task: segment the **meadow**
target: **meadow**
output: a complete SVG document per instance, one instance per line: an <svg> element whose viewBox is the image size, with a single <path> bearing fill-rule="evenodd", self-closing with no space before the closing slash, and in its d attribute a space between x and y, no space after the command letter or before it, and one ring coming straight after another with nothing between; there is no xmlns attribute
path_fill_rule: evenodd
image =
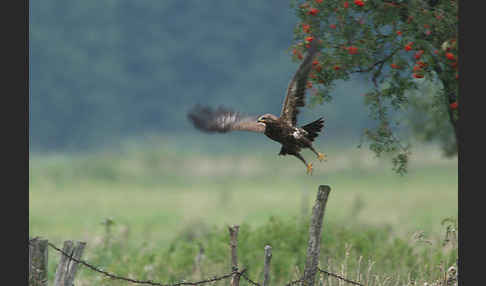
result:
<svg viewBox="0 0 486 286"><path fill-rule="evenodd" d="M457 219L457 159L444 159L436 146L417 146L412 154L408 175L400 176L392 172L389 158L376 158L368 150L336 145L323 148L329 157L328 162L317 162L310 152L303 154L315 164L313 176L306 175L304 165L295 158L277 156L275 150L265 147L258 149L240 149L204 152L197 148L188 149L167 144L147 144L142 146L136 145L93 153L65 154L31 154L29 184L29 232L31 236L42 236L59 246L66 239L87 241L87 247L84 258L107 269L121 274L167 282L202 277L209 273L216 274L228 271L229 257L227 225L240 224L240 261L249 267L248 273L260 281L263 261L263 246L270 242L274 249L273 280L283 283L296 278L304 262L309 215L319 184L332 186L324 219L321 265L343 273L354 273L371 265L377 276L421 280L432 279L456 260L457 250L454 244L444 242L447 227ZM86 270L80 270L78 285L130 285L124 283L102 279ZM206 258L195 273L193 260L202 249ZM54 273L58 255L51 252L50 275ZM102 222L111 219L115 223L109 228Z"/></svg>

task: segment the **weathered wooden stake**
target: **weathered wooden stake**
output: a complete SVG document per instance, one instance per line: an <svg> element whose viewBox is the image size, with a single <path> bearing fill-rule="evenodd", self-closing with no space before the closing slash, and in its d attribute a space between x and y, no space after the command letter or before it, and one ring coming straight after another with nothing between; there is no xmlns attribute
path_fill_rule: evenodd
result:
<svg viewBox="0 0 486 286"><path fill-rule="evenodd" d="M233 270L238 269L237 247L237 239L239 228L239 226L238 225L234 225L230 227L228 227L230 235L231 256L231 269Z"/></svg>
<svg viewBox="0 0 486 286"><path fill-rule="evenodd" d="M304 270L304 276L303 278L305 286L314 286L315 276L317 272L318 265L320 252L320 246L322 227L322 223L324 215L324 212L330 190L330 186L324 185L319 186L319 187L315 204L312 210L312 214L310 226L309 231L309 237L306 258L306 262Z"/></svg>
<svg viewBox="0 0 486 286"><path fill-rule="evenodd" d="M74 281L78 266L78 263L73 260L69 257L61 253L60 261L57 268L55 277L54 282L54 286L72 286ZM86 244L85 242L77 242L75 246L73 242L69 240L64 242L63 248L63 252L67 253L75 259L80 260Z"/></svg>
<svg viewBox="0 0 486 286"><path fill-rule="evenodd" d="M64 285L65 278L67 271L67 266L69 262L69 257L61 253L60 256L60 260L56 270L54 282L54 286L57 286ZM62 250L66 253L72 255L74 245L72 241L70 240L64 242Z"/></svg>
<svg viewBox="0 0 486 286"><path fill-rule="evenodd" d="M268 286L270 282L270 266L272 255L272 248L270 245L266 245L264 249L264 275L263 286Z"/></svg>
<svg viewBox="0 0 486 286"><path fill-rule="evenodd" d="M239 225L235 225L228 227L228 228L230 235L231 258L231 267L232 271L237 271L238 269L237 247L237 238L239 229ZM232 276L231 282L231 286L239 286L240 275L236 274Z"/></svg>
<svg viewBox="0 0 486 286"><path fill-rule="evenodd" d="M101 224L105 225L105 229L104 246L106 248L108 248L111 238L111 226L115 224L114 220L110 218L106 218Z"/></svg>
<svg viewBox="0 0 486 286"><path fill-rule="evenodd" d="M74 279L78 269L79 264L75 261L71 261L70 265L68 265L69 268L66 276L65 283L66 286L70 286L74 285ZM85 242L78 241L75 246L74 249L73 254L73 258L80 260L84 251L86 244Z"/></svg>
<svg viewBox="0 0 486 286"><path fill-rule="evenodd" d="M199 247L199 251L195 258L194 259L194 269L193 274L202 279L201 262L203 260L204 256L204 249L202 245L200 243Z"/></svg>
<svg viewBox="0 0 486 286"><path fill-rule="evenodd" d="M31 257L29 281L29 286L47 286L48 284L47 272L48 258L48 240L38 238L30 241L32 253L31 251Z"/></svg>

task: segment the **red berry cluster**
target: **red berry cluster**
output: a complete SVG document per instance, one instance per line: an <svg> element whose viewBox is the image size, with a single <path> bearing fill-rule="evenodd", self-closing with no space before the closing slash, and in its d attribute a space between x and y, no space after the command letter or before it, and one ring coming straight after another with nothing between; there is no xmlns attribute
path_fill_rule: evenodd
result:
<svg viewBox="0 0 486 286"><path fill-rule="evenodd" d="M302 28L304 33L310 33L310 25L308 24L302 24Z"/></svg>
<svg viewBox="0 0 486 286"><path fill-rule="evenodd" d="M311 8L308 13L310 15L317 15L319 12L320 11L316 8Z"/></svg>
<svg viewBox="0 0 486 286"><path fill-rule="evenodd" d="M294 48L293 51L293 55L297 56L298 59L301 60L303 59L303 55L302 54L298 49Z"/></svg>
<svg viewBox="0 0 486 286"><path fill-rule="evenodd" d="M359 53L358 52L358 48L354 46L349 46L344 49L348 50L348 53L352 55L355 54Z"/></svg>
<svg viewBox="0 0 486 286"><path fill-rule="evenodd" d="M410 42L403 48L407 51L408 51L412 50L412 46L414 43L415 42Z"/></svg>

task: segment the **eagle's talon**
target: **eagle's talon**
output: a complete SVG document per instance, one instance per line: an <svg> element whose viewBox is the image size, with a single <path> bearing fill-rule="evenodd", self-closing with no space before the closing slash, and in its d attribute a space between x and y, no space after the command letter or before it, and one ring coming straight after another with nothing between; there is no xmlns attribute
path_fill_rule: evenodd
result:
<svg viewBox="0 0 486 286"><path fill-rule="evenodd" d="M313 167L312 168L312 163L308 163L307 166L307 174L308 174L312 175Z"/></svg>
<svg viewBox="0 0 486 286"><path fill-rule="evenodd" d="M318 152L318 160L321 161L327 161L327 157L326 154L325 154Z"/></svg>

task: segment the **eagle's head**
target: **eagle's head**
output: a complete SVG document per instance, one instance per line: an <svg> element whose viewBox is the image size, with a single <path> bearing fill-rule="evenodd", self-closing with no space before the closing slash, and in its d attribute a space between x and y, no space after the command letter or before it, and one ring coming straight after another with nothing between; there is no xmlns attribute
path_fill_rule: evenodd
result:
<svg viewBox="0 0 486 286"><path fill-rule="evenodd" d="M266 114L259 116L257 122L260 123L267 124L271 124L277 121L278 119L278 117L272 114Z"/></svg>

